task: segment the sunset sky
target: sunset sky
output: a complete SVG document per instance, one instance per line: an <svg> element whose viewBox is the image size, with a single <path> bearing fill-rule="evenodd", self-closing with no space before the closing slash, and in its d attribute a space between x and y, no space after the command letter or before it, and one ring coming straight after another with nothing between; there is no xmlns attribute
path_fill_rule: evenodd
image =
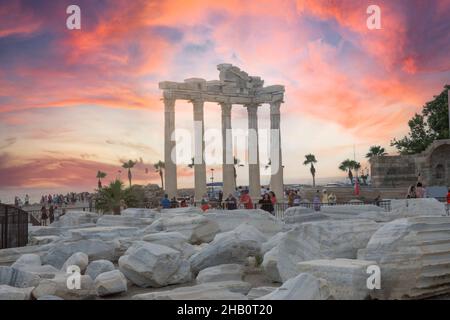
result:
<svg viewBox="0 0 450 320"><path fill-rule="evenodd" d="M159 182L159 176L154 172L152 164L163 158L163 108L158 82L166 80L180 81L192 77L218 79L217 63L232 63L251 75L262 76L266 85L281 84L286 87L285 102L282 106L281 125L285 183L307 183L311 181L308 167L302 165L304 154L313 153L317 158L318 179L346 177L338 168L340 161L353 157L354 146L357 160L366 163L364 157L370 145L379 144L394 152L389 145L392 138L402 136L408 131L407 120L450 81L450 1L446 0L289 0L259 1L226 0L155 0L137 1L115 0L32 0L28 1L0 0L0 200L5 201L13 194L82 190L91 191L96 187L96 170L108 172L107 182L117 176L121 161L132 159L140 161L133 171L136 183ZM176 127L192 129L192 105L179 101L176 106ZM221 129L220 107L216 104L205 104L205 127ZM81 9L81 30L67 30L66 7L76 3ZM372 3L381 7L381 30L368 30L366 9ZM233 128L247 128L247 115L243 106L233 106ZM193 187L193 170L181 165L178 170L179 187ZM269 128L269 106L263 105L259 112L259 128ZM246 167L238 169L238 184L247 184L248 174ZM220 166L214 174L221 181ZM262 182L267 183L269 177L263 177Z"/></svg>

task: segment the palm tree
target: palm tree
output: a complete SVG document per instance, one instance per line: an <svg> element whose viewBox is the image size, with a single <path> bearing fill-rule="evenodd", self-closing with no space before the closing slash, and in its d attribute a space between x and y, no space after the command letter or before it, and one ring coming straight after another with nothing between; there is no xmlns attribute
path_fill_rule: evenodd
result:
<svg viewBox="0 0 450 320"><path fill-rule="evenodd" d="M305 155L305 160L303 163L303 165L307 165L310 164L310 170L313 180L313 187L315 187L315 176L316 170L314 166L314 163L317 163L317 161L315 157L316 156L312 154L309 154Z"/></svg>
<svg viewBox="0 0 450 320"><path fill-rule="evenodd" d="M131 181L132 179L131 168L133 168L137 162L130 160L124 163L123 163L122 167L126 169L128 169L128 175L129 185L131 189Z"/></svg>
<svg viewBox="0 0 450 320"><path fill-rule="evenodd" d="M372 146L371 146L368 153L366 154L366 158L370 158L376 156L382 156L386 155L385 149L383 147L376 145Z"/></svg>
<svg viewBox="0 0 450 320"><path fill-rule="evenodd" d="M97 173L96 179L97 177L98 181L98 189L101 189L102 188L102 184L101 179L105 178L107 175L106 173L99 170Z"/></svg>
<svg viewBox="0 0 450 320"><path fill-rule="evenodd" d="M159 173L161 181L161 187L164 191L164 189L163 172L165 168L165 163L163 161L159 160L158 162L154 164L155 171Z"/></svg>
<svg viewBox="0 0 450 320"><path fill-rule="evenodd" d="M96 208L104 212L111 212L115 215L120 214L122 201L124 201L125 195L123 184L120 180L115 180L109 184L109 186L99 189L97 194L96 201Z"/></svg>
<svg viewBox="0 0 450 320"><path fill-rule="evenodd" d="M234 177L234 184L236 187L237 181L236 183L237 179L237 175L236 166L238 167L242 167L245 165L241 164L240 165L240 160L238 158L234 157L233 156L233 161Z"/></svg>
<svg viewBox="0 0 450 320"><path fill-rule="evenodd" d="M348 172L348 177L352 185L353 185L353 175L352 170L358 170L361 168L361 164L360 163L353 160L347 159L340 164L339 169L343 171Z"/></svg>

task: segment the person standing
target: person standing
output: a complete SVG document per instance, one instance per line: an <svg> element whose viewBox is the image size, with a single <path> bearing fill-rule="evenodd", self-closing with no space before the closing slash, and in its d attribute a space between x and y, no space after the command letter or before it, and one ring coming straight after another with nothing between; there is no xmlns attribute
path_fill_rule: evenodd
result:
<svg viewBox="0 0 450 320"><path fill-rule="evenodd" d="M227 210L233 210L237 209L237 199L231 194L229 194L227 198L225 200L225 206Z"/></svg>
<svg viewBox="0 0 450 320"><path fill-rule="evenodd" d="M274 207L276 205L277 201L277 199L275 193L273 191L269 191L269 195L272 203Z"/></svg>
<svg viewBox="0 0 450 320"><path fill-rule="evenodd" d="M317 190L315 195L313 199L313 207L315 211L320 211L320 192L321 191Z"/></svg>
<svg viewBox="0 0 450 320"><path fill-rule="evenodd" d="M260 207L263 210L268 212L273 215L274 209L272 202L268 193L265 193L259 201Z"/></svg>
<svg viewBox="0 0 450 320"><path fill-rule="evenodd" d="M293 206L294 198L295 196L293 191L291 191L293 190L289 191L288 196L288 207L292 207Z"/></svg>
<svg viewBox="0 0 450 320"><path fill-rule="evenodd" d="M337 198L335 194L334 193L330 193L328 196L328 204L332 205L336 205L337 201Z"/></svg>
<svg viewBox="0 0 450 320"><path fill-rule="evenodd" d="M169 209L171 207L171 203L169 199L168 200L168 196L169 195L165 194L163 199L161 201L161 207L164 209Z"/></svg>
<svg viewBox="0 0 450 320"><path fill-rule="evenodd" d="M46 205L42 206L41 211L41 225L43 226L47 226L48 212L46 206L44 206Z"/></svg>
<svg viewBox="0 0 450 320"><path fill-rule="evenodd" d="M323 192L322 197L322 204L328 204L328 194L326 189L323 189L322 194Z"/></svg>
<svg viewBox="0 0 450 320"><path fill-rule="evenodd" d="M425 198L425 189L422 184L421 182L418 182L416 186L416 192L415 190L416 196L416 198Z"/></svg>
<svg viewBox="0 0 450 320"><path fill-rule="evenodd" d="M53 205L52 204L49 208L49 221L51 225L54 222L55 218L55 217L54 213L55 209Z"/></svg>
<svg viewBox="0 0 450 320"><path fill-rule="evenodd" d="M416 198L416 193L415 186L410 186L408 189L408 191L406 197L406 198L410 199L411 198Z"/></svg>
<svg viewBox="0 0 450 320"><path fill-rule="evenodd" d="M244 190L241 195L240 200L240 204L242 204L243 205L245 209L254 209L251 197L249 196L249 192L248 190Z"/></svg>

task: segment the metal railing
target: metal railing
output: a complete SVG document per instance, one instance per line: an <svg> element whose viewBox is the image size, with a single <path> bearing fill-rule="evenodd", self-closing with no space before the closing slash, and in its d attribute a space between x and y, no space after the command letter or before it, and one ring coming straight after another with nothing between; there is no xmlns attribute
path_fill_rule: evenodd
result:
<svg viewBox="0 0 450 320"><path fill-rule="evenodd" d="M26 246L28 242L28 213L20 209L10 205L0 204L0 249L17 247Z"/></svg>
<svg viewBox="0 0 450 320"><path fill-rule="evenodd" d="M324 206L331 206L354 205L369 205L369 204L378 206L382 208L388 213L391 209L391 205L390 200L381 200L377 201L365 202L360 201L356 202L329 203L322 203L302 202L298 204L293 204L291 205L286 202L278 202L273 205L274 210L270 213L274 216L279 219L284 219L284 214L287 209L291 207L301 207L308 208L315 211L319 211ZM207 203L211 209L221 209L232 212L234 210L227 210L228 208L226 202L211 201ZM253 203L253 209L261 209L261 204L257 203ZM245 209L245 206L242 204L238 204L236 209ZM197 207L201 207L201 203L196 201L193 205Z"/></svg>

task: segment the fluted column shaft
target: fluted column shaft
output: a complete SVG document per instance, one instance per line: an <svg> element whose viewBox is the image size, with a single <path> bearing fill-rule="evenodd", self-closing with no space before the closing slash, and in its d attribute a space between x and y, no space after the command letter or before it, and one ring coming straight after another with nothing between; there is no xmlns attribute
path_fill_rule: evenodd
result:
<svg viewBox="0 0 450 320"><path fill-rule="evenodd" d="M249 167L249 186L250 196L254 199L260 199L260 166L259 157L258 134L258 120L257 116L258 104L249 104L251 105L246 105L248 113L248 127L249 131L248 138L248 151L249 155L248 159Z"/></svg>
<svg viewBox="0 0 450 320"><path fill-rule="evenodd" d="M270 138L270 149L271 169L271 173L270 188L275 194L278 199L281 200L283 199L284 191L283 172L282 159L281 144L280 123L280 109L281 101L277 101L270 104L270 125L271 129Z"/></svg>
<svg viewBox="0 0 450 320"><path fill-rule="evenodd" d="M196 201L200 201L205 193L207 192L206 177L206 167L204 157L205 148L204 137L204 100L193 100L193 114L195 127L194 140L194 164L195 186L195 192L194 197Z"/></svg>
<svg viewBox="0 0 450 320"><path fill-rule="evenodd" d="M164 98L165 116L165 121L164 132L165 138L164 153L165 171L164 169L165 183L165 193L172 197L176 196L177 192L177 183L176 160L176 142L171 139L175 129L175 99L170 99Z"/></svg>
<svg viewBox="0 0 450 320"><path fill-rule="evenodd" d="M221 103L222 115L222 144L223 148L222 152L223 164L222 162L223 186L223 194L225 199L230 193L233 193L236 187L235 185L234 168L233 148L231 126L231 113L232 105L229 103Z"/></svg>

